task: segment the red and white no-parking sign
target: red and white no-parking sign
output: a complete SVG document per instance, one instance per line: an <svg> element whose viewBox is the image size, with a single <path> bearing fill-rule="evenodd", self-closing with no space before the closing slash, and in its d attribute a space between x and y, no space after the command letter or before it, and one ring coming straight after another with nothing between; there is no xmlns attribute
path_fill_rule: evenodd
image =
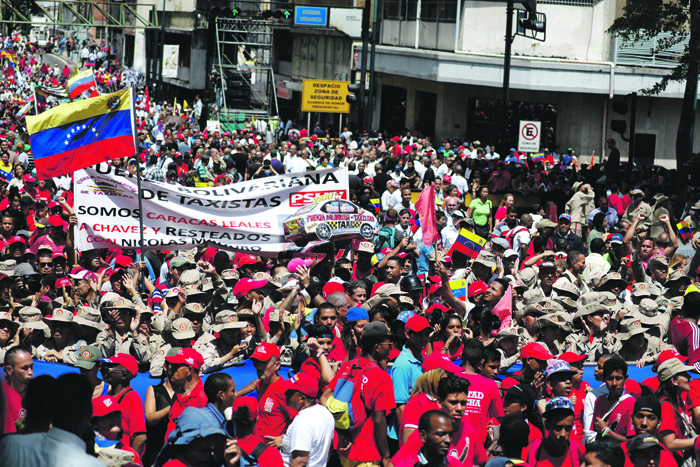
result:
<svg viewBox="0 0 700 467"><path fill-rule="evenodd" d="M537 153L540 149L540 138L541 122L533 121L520 121L520 126L518 146L518 151L521 152Z"/></svg>

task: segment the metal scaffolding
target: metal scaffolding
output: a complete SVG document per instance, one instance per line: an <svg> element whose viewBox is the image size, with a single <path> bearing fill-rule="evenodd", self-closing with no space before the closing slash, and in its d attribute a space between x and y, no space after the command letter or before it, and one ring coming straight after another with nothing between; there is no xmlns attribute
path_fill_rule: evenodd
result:
<svg viewBox="0 0 700 467"><path fill-rule="evenodd" d="M135 3L54 0L41 2L30 2L34 11L29 11L27 2L18 7L18 2L10 0L0 0L0 23L87 27L154 29L159 27L156 6L151 4ZM33 19L34 16L43 16L47 20L39 22ZM52 5L47 8L48 4Z"/></svg>
<svg viewBox="0 0 700 467"><path fill-rule="evenodd" d="M277 105L276 86L272 64L273 26L268 20L216 18L217 59L216 66L221 76L224 88L222 107L219 111L219 119L224 123L241 124L246 118L255 117L268 118L277 114Z"/></svg>

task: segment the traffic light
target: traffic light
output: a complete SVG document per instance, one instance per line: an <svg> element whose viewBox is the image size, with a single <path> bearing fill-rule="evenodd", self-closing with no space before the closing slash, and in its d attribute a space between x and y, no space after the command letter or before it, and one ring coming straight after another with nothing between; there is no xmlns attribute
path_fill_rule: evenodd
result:
<svg viewBox="0 0 700 467"><path fill-rule="evenodd" d="M287 20L291 20L293 16L292 10L287 9L280 9L276 10L263 10L262 15L263 19L274 19L278 20L282 19Z"/></svg>
<svg viewBox="0 0 700 467"><path fill-rule="evenodd" d="M357 82L355 83L346 85L348 89L348 93L346 96L346 102L354 106L358 105L359 103L357 96L360 92L361 88L361 82Z"/></svg>
<svg viewBox="0 0 700 467"><path fill-rule="evenodd" d="M545 21L540 21L537 17L537 13L533 11L529 11L527 17L528 18L520 18L518 22L521 28L527 30L531 30L537 32L544 32L546 28Z"/></svg>
<svg viewBox="0 0 700 467"><path fill-rule="evenodd" d="M621 116L626 116L628 110L627 95L623 99L619 100L612 100L612 110ZM623 139L625 139L624 136L627 130L627 123L626 119L612 119L611 122L611 129L615 132L623 135Z"/></svg>

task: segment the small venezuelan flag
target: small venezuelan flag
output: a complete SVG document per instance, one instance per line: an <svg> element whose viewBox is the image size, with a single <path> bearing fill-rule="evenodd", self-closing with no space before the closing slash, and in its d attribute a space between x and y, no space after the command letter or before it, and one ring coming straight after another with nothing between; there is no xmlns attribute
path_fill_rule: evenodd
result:
<svg viewBox="0 0 700 467"><path fill-rule="evenodd" d="M45 179L65 175L80 169L117 158L133 156L136 152L134 137L133 100L130 88L115 93L62 105L48 110L39 115L26 117L38 179Z"/></svg>
<svg viewBox="0 0 700 467"><path fill-rule="evenodd" d="M370 201L374 206L375 208L380 209L381 209L381 204L380 199L370 199Z"/></svg>
<svg viewBox="0 0 700 467"><path fill-rule="evenodd" d="M67 81L67 89L69 97L72 100L79 96L85 91L97 85L92 70L85 70Z"/></svg>
<svg viewBox="0 0 700 467"><path fill-rule="evenodd" d="M455 280L453 281L449 281L449 285L454 297L465 302L467 297L466 288L466 280Z"/></svg>
<svg viewBox="0 0 700 467"><path fill-rule="evenodd" d="M472 258L476 258L485 245L486 240L479 236L465 229L462 229L459 234L456 240L453 244L448 255L452 256L452 251L458 251Z"/></svg>
<svg viewBox="0 0 700 467"><path fill-rule="evenodd" d="M683 221L679 223L678 222L677 227L682 238L684 241L692 240L693 236L693 233L691 228L688 222L687 221Z"/></svg>

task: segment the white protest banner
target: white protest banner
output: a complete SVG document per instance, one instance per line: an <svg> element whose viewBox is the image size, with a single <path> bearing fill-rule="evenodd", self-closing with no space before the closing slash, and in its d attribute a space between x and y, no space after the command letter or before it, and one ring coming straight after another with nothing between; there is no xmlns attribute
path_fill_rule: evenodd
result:
<svg viewBox="0 0 700 467"><path fill-rule="evenodd" d="M301 251L294 244L284 241L284 221L302 207L320 200L336 198L348 199L348 174L346 169L330 169L318 171L283 175L247 181L221 187L199 188L142 180L142 193L144 232L144 247L150 249L189 249L197 245L222 246L235 251L245 251L268 256L275 256L284 251ZM78 219L75 245L81 250L100 248L140 248L139 214L136 178L124 170L104 164L75 172L75 209Z"/></svg>

